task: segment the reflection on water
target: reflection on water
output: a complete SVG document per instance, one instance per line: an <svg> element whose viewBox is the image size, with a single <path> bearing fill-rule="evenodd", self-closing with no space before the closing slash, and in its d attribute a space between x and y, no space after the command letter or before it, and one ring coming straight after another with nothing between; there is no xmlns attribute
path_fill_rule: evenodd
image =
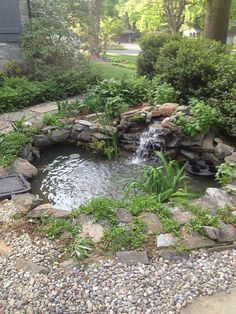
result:
<svg viewBox="0 0 236 314"><path fill-rule="evenodd" d="M57 208L69 210L82 204L95 197L108 196L117 197L123 194L128 183L132 181L137 172L142 166L132 164L129 159L114 160L110 161L75 147L64 146L62 147L56 147L42 151L41 159L35 163L39 170L39 174L32 184L32 191L39 196L52 202Z"/></svg>
<svg viewBox="0 0 236 314"><path fill-rule="evenodd" d="M35 166L39 168L39 173L37 177L32 183L32 192L39 195L42 198L49 201L54 204L56 208L70 210L77 207L95 197L107 196L116 197L124 195L127 185L137 177L144 165L132 164L132 158L123 158L119 160L114 160L110 161L81 149L73 146L57 146L43 151L40 160L35 162ZM194 177L187 180L187 184L194 193L203 193L207 187L214 185L214 180L212 179Z"/></svg>

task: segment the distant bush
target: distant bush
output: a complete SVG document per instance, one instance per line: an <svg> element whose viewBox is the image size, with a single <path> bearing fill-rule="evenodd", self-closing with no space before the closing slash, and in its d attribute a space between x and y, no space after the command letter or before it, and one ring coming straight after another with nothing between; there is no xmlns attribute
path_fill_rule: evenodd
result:
<svg viewBox="0 0 236 314"><path fill-rule="evenodd" d="M167 33L162 33L158 34L156 33L152 33L143 37L140 42L141 52L139 56L138 55L137 68L138 74L144 76L151 78L155 76L155 65L160 53L161 49L166 43L171 41L175 39L176 40L180 38L179 36L173 36Z"/></svg>

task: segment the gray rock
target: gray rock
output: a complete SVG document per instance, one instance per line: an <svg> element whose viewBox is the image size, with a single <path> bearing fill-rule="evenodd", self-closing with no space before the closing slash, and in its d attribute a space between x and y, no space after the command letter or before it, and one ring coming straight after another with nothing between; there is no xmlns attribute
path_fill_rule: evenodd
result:
<svg viewBox="0 0 236 314"><path fill-rule="evenodd" d="M214 152L215 148L214 143L214 134L211 132L206 135L206 136L203 140L202 145L202 149L203 151L211 153Z"/></svg>
<svg viewBox="0 0 236 314"><path fill-rule="evenodd" d="M93 217L89 215L83 214L78 217L76 221L80 224L81 224L82 229L81 233L83 236L90 237L94 243L98 243L102 240L104 233L105 229L104 228L101 224L93 222Z"/></svg>
<svg viewBox="0 0 236 314"><path fill-rule="evenodd" d="M215 149L216 156L221 159L223 160L226 157L230 155L232 155L235 150L235 148L229 145L222 143L218 143Z"/></svg>
<svg viewBox="0 0 236 314"><path fill-rule="evenodd" d="M234 184L229 184L225 186L224 189L225 191L231 195L236 196L236 185Z"/></svg>
<svg viewBox="0 0 236 314"><path fill-rule="evenodd" d="M182 228L183 240L179 243L185 246L187 248L191 250L196 249L207 247L211 247L216 245L217 243L214 241L208 238L202 236L197 233L190 234L186 233Z"/></svg>
<svg viewBox="0 0 236 314"><path fill-rule="evenodd" d="M22 270L26 272L30 272L32 274L42 274L46 275L51 271L48 268L37 264L31 261L29 261L25 259L17 259L16 262L16 267L20 270Z"/></svg>
<svg viewBox="0 0 236 314"><path fill-rule="evenodd" d="M87 127L91 127L93 124L90 122L86 120L77 120L76 119L75 124L77 124Z"/></svg>
<svg viewBox="0 0 236 314"><path fill-rule="evenodd" d="M38 169L27 161L27 160L20 158L19 158L15 160L12 165L12 169L13 169L15 173L22 175L27 179L31 179L32 178L38 174Z"/></svg>
<svg viewBox="0 0 236 314"><path fill-rule="evenodd" d="M57 129L52 131L50 136L51 140L55 143L61 143L65 142L68 138L70 134L70 130L62 129Z"/></svg>
<svg viewBox="0 0 236 314"><path fill-rule="evenodd" d="M18 154L20 158L27 159L25 160L32 161L33 159L33 151L32 153L33 147L31 143L26 144L24 147L23 147L20 149L19 154Z"/></svg>
<svg viewBox="0 0 236 314"><path fill-rule="evenodd" d="M12 199L17 209L18 210L22 213L26 215L29 211L38 206L41 204L42 204L42 200L38 197L34 195L29 193L25 193L25 194L16 195L12 195Z"/></svg>
<svg viewBox="0 0 236 314"><path fill-rule="evenodd" d="M233 226L225 224L225 223L221 221L220 223L219 230L219 234L218 241L221 242L232 242L236 240L236 230Z"/></svg>
<svg viewBox="0 0 236 314"><path fill-rule="evenodd" d="M2 167L0 167L0 177L6 176L10 173L9 172L6 168Z"/></svg>
<svg viewBox="0 0 236 314"><path fill-rule="evenodd" d="M86 129L87 129L87 127L81 124L74 124L72 128L72 132L77 132L77 133L82 131Z"/></svg>
<svg viewBox="0 0 236 314"><path fill-rule="evenodd" d="M101 140L105 141L113 139L110 137L111 136L98 132L94 132L96 133L92 133L92 137L96 139L97 140L101 141Z"/></svg>
<svg viewBox="0 0 236 314"><path fill-rule="evenodd" d="M172 236L174 235L170 234L166 233L167 234L161 234L158 236L157 237L157 248L159 249L163 248L174 247L177 243L177 239Z"/></svg>
<svg viewBox="0 0 236 314"><path fill-rule="evenodd" d="M176 206L174 207L168 206L169 211L171 212L172 218L174 218L179 224L181 226L185 225L188 220L193 217L194 217L193 213L192 213L188 211L181 210L180 208Z"/></svg>
<svg viewBox="0 0 236 314"><path fill-rule="evenodd" d="M119 251L121 252L117 252L116 254L119 261L119 262L127 264L139 264L137 263L144 264L149 264L149 260L146 251Z"/></svg>
<svg viewBox="0 0 236 314"><path fill-rule="evenodd" d="M162 225L159 219L155 214L150 212L146 212L146 213L141 214L141 218L142 218L147 228L147 233L150 234L161 233L163 230Z"/></svg>
<svg viewBox="0 0 236 314"><path fill-rule="evenodd" d="M189 150L183 149L181 149L180 152L181 154L191 160L198 159L199 156L200 155Z"/></svg>
<svg viewBox="0 0 236 314"><path fill-rule="evenodd" d="M236 197L231 196L226 192L220 189L216 188L208 188L206 191L207 195L211 197L212 199L216 204L217 208L223 208L226 206L231 207L229 208L234 209L236 205Z"/></svg>
<svg viewBox="0 0 236 314"><path fill-rule="evenodd" d="M61 268L70 269L77 267L79 266L77 265L79 265L77 260L71 258L69 259L64 261L60 263L60 266Z"/></svg>
<svg viewBox="0 0 236 314"><path fill-rule="evenodd" d="M35 135L34 138L34 145L37 147L41 148L51 146L52 144L51 140L49 139L48 135L42 134L38 134L40 135Z"/></svg>
<svg viewBox="0 0 236 314"><path fill-rule="evenodd" d="M233 153L225 158L225 161L233 162L236 163L236 152Z"/></svg>
<svg viewBox="0 0 236 314"><path fill-rule="evenodd" d="M121 223L128 224L132 224L133 222L133 218L131 214L127 209L119 208L120 209L116 209L116 214L118 219Z"/></svg>
<svg viewBox="0 0 236 314"><path fill-rule="evenodd" d="M81 141L87 142L91 142L92 140L92 136L90 132L86 131L82 131L78 136L77 138Z"/></svg>
<svg viewBox="0 0 236 314"><path fill-rule="evenodd" d="M207 195L204 196L198 199L194 200L190 202L191 205L198 206L205 209L209 210L209 211L212 215L216 215L216 211L218 207L217 208L217 203L215 199Z"/></svg>
<svg viewBox="0 0 236 314"><path fill-rule="evenodd" d="M208 226L203 226L202 228L204 232L208 237L209 238L213 240L217 240L219 238L220 232L219 228Z"/></svg>
<svg viewBox="0 0 236 314"><path fill-rule="evenodd" d="M30 211L27 215L28 218L39 218L43 216L51 216L51 217L63 219L68 217L69 216L69 212L67 211L53 208L52 204L44 204L37 207Z"/></svg>

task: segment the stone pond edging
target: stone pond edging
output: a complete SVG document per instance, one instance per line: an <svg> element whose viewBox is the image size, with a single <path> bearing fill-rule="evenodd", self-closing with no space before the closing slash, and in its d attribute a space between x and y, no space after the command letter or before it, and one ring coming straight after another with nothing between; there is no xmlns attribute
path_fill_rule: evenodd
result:
<svg viewBox="0 0 236 314"><path fill-rule="evenodd" d="M122 148L133 152L137 148L141 134L148 126L156 129L158 135L156 143L152 143L154 149L159 145L165 148L166 153L175 158L181 156L188 160L204 157L218 163L228 160L236 163L236 153L235 148L225 143L222 139L218 138L212 129L206 136L201 135L194 138L188 137L183 133L183 129L174 123L176 113L180 110L189 114L188 108L171 103L153 107L145 103L141 108L122 113L119 125L105 128L93 122L97 114L88 115L85 120L79 120L72 118L65 119L62 126L46 126L41 123L39 130L20 151L19 158L14 161L11 169L0 169L0 175L5 175L10 172L21 174L27 179L33 178L39 171L29 162L40 157L40 150L56 144L67 143L97 151L100 141L112 141L112 133L118 131L119 137L119 143ZM190 249L205 247L215 247L219 245L232 243L236 242L236 228L221 221L218 228L203 226L203 233L208 237L204 238L198 234L187 235L184 228L189 218L193 216L192 212L177 206L167 205L172 217L179 223L183 237L182 245ZM32 219L38 218L44 215L65 219L69 216L69 212L56 209L50 204L44 204L34 195L28 194L13 196L12 199L18 211ZM206 195L191 203L210 209L212 215L216 214L216 208L226 206L230 208L232 215L236 216L236 184L234 183L222 189L210 188L206 190ZM146 225L148 234L159 234L156 239L157 250L173 248L177 243L177 239L170 234L163 234L161 224L157 216L150 212L141 215ZM90 236L95 243L100 241L104 233L105 228L102 224L93 222L91 217L87 216L77 220L82 226L82 234ZM117 209L117 216L120 224L129 227L133 218L126 209Z"/></svg>

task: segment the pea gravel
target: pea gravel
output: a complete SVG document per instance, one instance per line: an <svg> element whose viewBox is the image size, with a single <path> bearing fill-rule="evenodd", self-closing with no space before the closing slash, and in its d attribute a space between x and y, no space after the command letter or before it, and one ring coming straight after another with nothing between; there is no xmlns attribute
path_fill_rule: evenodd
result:
<svg viewBox="0 0 236 314"><path fill-rule="evenodd" d="M235 282L236 278L235 268L236 264L236 250L217 252L209 254L205 251L192 252L189 259L184 259L176 261L160 258L152 259L149 265L123 265L114 260L108 260L88 266L81 266L77 268L67 269L59 267L60 253L53 242L43 239L32 240L28 234L18 236L14 233L5 233L0 236L12 249L12 254L7 257L0 256L0 312L17 314L56 313L123 313L137 314L142 313L179 313L181 308L194 299L203 295L208 295L225 290ZM17 268L17 261L20 257L49 269L49 274L34 274Z"/></svg>

